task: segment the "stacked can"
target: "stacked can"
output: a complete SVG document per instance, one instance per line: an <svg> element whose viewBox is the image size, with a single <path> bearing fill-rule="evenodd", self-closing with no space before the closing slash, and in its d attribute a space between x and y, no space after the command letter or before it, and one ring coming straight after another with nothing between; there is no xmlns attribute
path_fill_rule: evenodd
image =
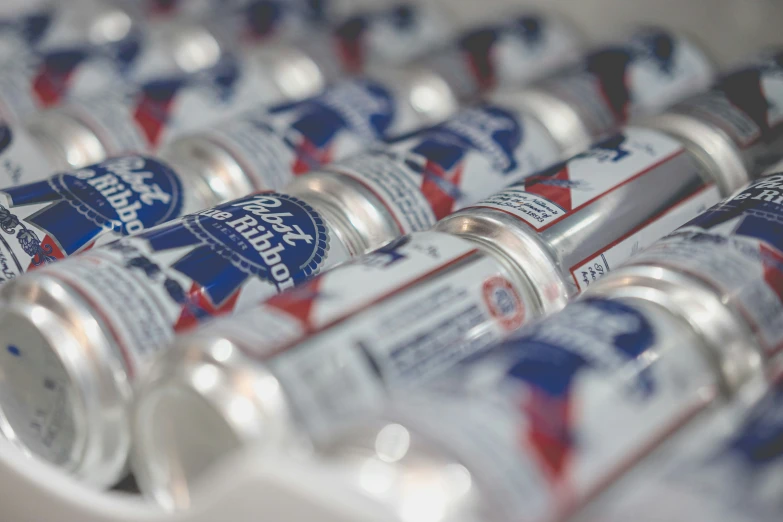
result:
<svg viewBox="0 0 783 522"><path fill-rule="evenodd" d="M411 234L368 255L323 274L291 292L282 294L233 317L217 320L191 336L182 337L156 369L137 409L135 440L139 453L135 470L142 489L165 505L179 505L197 475L224 453L247 442L263 440L273 446L304 435L321 439L344 419L380 407L389 391L417 384L498 341L525 322L563 307L578 289L568 260L590 253L612 249L612 266L635 251L627 242L643 246L664 235L761 172L751 163L740 174L735 168L718 169L705 150L662 130L635 126L559 166L440 221L433 231ZM191 451L185 440L195 419L214 436L200 440L198 451ZM560 210L555 225L542 230L532 218ZM574 191L571 207L558 206L563 189ZM734 141L725 134L723 147L735 151ZM734 74L768 66L767 59ZM759 101L774 105L778 102L773 92ZM777 126L759 137L765 140L775 137ZM720 91L735 75L729 75L714 91ZM565 172L575 183L561 183ZM529 206L525 193L537 199Z"/></svg>
<svg viewBox="0 0 783 522"><path fill-rule="evenodd" d="M175 331L185 329L218 314L247 307L292 286L387 239L364 235L362 211L370 222L378 210L346 189L340 201L316 191L299 195L263 193L189 216L182 220L84 254L70 262L54 264L18 280L3 311L11 316L29 296L57 295L67 305L49 307L54 324L40 330L54 334L50 339L32 333L44 325L25 312L10 321L27 322L18 330L30 333L30 351L51 352L55 361L57 349L66 349L75 363L78 352L85 358L75 364L92 368L77 377L64 367L56 380L67 405L47 409L45 445L34 439L26 449L70 470L94 484L107 484L116 479L124 464L131 435L125 417L106 414L107 408L119 412L129 401L133 376L144 373L157 352L171 343ZM188 190L175 191L170 172L153 161L132 156L8 192L32 198L43 208L21 220L16 213L33 209L31 205L9 211L10 253L18 253L17 259L28 259L20 269L9 262L10 272L48 261L93 245L93 239L111 229L132 233L163 220L161 216L193 194L197 176L189 178ZM460 116L453 125L437 126L418 135L422 147L416 150L434 157L439 149L426 144L441 144L449 133L465 133L478 150L470 153L471 167L464 172L476 181L497 152L497 148L480 137L488 134L509 150L512 169L523 160L527 166L527 148L520 143L519 126L513 116L490 106ZM477 251L473 243L454 238L447 251L473 252L488 270L499 270L492 255ZM156 183L170 198L148 209L141 198ZM72 334L93 317L101 324L91 339ZM669 97L691 83L685 78L677 78L660 95ZM438 255L423 260L425 273L440 266ZM486 295L515 288L498 278L499 289L488 285ZM99 206L71 194L87 194L100 192ZM202 188L205 194L214 194L219 180L211 179ZM494 116L510 124L497 129L487 124ZM56 249L61 237L67 239L68 249ZM58 241L50 240L49 229L58 229ZM140 208L155 219L142 222ZM367 128L384 119L368 117ZM45 215L47 226L33 227ZM15 439L24 445L29 432ZM87 390L102 388L99 398ZM701 79L703 67L691 70ZM84 227L71 226L74 216ZM82 397L92 403L82 409Z"/></svg>
<svg viewBox="0 0 783 522"><path fill-rule="evenodd" d="M161 183L187 200L181 208L166 208L160 215L141 210L143 202L136 201L124 187L109 191L107 184L97 191L61 190L61 181L32 183L8 189L5 209L37 238L46 237L40 244L55 245L48 259L60 258L91 247L112 237L109 231L129 233L158 224L163 216L168 219L258 190L283 187L292 177L333 159L340 159L386 137L437 122L456 110L456 101L449 91L438 91L439 83L429 87L427 104L419 101L416 94L426 87L429 77L395 68L384 73L383 81L360 79L339 83L319 96L305 101L256 110L209 131L176 139L159 153L165 163L170 164L179 176L181 191L171 183ZM10 180L16 182L36 179L27 160L39 158L23 138L7 128L2 165ZM539 18L537 24L546 43L531 50L539 60L526 60L529 67L537 66L543 75L553 66L553 57L563 50L562 25ZM28 262L20 261L34 256L15 244L15 230L7 229L4 251L6 259L15 259L4 272L3 282L27 270ZM175 133L163 114L148 118L141 117L155 112L155 103L139 103L135 114L152 136ZM127 156L125 163L137 165L134 170L167 171L162 162ZM136 137L133 125L122 126L124 119L120 116L112 129ZM56 119L41 120L42 132L57 132ZM85 219L83 205L99 211L104 219ZM107 168L110 172L119 159L90 168L97 171ZM54 192L58 201L75 201L69 205L51 205ZM203 110L184 111L202 119L206 117ZM122 224L131 218L137 222L131 231ZM116 210L127 205L134 208L125 216ZM367 247L363 244L351 248L354 253ZM80 137L77 133L67 132L60 136ZM57 180L70 179L69 175L56 175ZM48 262L39 258L32 266ZM67 224L67 230L53 223ZM186 103L178 112L188 108Z"/></svg>
<svg viewBox="0 0 783 522"><path fill-rule="evenodd" d="M9 185L42 178L57 169L78 168L121 154L139 152L154 152L179 135L258 108L285 101L306 99L316 94L342 74L339 64L308 55L292 44L278 43L250 49L240 55L223 50L208 28L196 23L180 23L165 27L175 53L202 65L210 57L218 61L211 68L164 76L152 79L140 85L131 85L118 89L106 89L88 96L72 98L66 105L41 112L27 119L24 125L6 126L3 131L13 143L0 152L0 158L14 165ZM391 44L406 37L406 32L384 33ZM262 119L270 119L264 110L258 109ZM407 43L411 53L416 42Z"/></svg>

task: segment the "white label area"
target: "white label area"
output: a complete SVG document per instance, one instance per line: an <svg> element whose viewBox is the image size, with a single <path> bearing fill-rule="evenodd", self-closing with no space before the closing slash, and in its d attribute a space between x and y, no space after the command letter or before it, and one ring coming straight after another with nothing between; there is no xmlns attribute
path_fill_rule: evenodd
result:
<svg viewBox="0 0 783 522"><path fill-rule="evenodd" d="M685 152L684 147L676 140L660 132L643 128L630 127L624 132L597 144L587 151L572 158L566 162L539 175L533 176L480 202L476 206L498 209L519 218L537 230L542 231L627 183L654 170L658 166Z"/></svg>
<svg viewBox="0 0 783 522"><path fill-rule="evenodd" d="M584 290L591 284L624 262L634 254L646 248L655 241L677 228L716 203L721 199L720 191L714 185L710 185L671 207L634 230L570 269L570 273L580 291Z"/></svg>
<svg viewBox="0 0 783 522"><path fill-rule="evenodd" d="M560 151L551 136L539 123L509 107L489 105L462 110L457 116L442 124L386 146L330 165L328 169L350 177L362 184L376 196L394 218L401 234L424 230L432 226L436 221L542 169L561 159Z"/></svg>

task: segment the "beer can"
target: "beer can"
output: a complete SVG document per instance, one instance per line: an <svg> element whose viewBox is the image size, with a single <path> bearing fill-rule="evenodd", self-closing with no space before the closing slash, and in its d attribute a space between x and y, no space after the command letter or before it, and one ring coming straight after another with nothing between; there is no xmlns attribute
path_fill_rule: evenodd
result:
<svg viewBox="0 0 783 522"><path fill-rule="evenodd" d="M394 140L386 146L333 163L294 181L287 189L293 193L321 192L326 197L335 197L329 191L362 191L377 209L378 223L363 223L377 231L372 234L379 239L368 247L375 247L400 235L429 228L446 215L472 204L563 159L569 150L586 148L592 140L586 135L576 140L561 134L563 119L554 112L546 112L550 119L540 117L537 88L510 90L493 94L485 104L467 108L440 126ZM664 31L643 30L622 48L641 69L659 70L661 84L650 93L634 95L636 89L646 89L647 83L631 85L631 99L641 102L635 109L642 114L646 105L654 109L653 97L669 100L695 92L710 81L711 65L689 41ZM669 42L671 52L667 57L678 65L667 66L665 74L653 53L638 53L634 50L660 40ZM584 64L577 69L596 82L598 77L586 71ZM571 83L574 73L568 71L561 83ZM604 103L599 96L590 103ZM584 63L592 63L592 53Z"/></svg>
<svg viewBox="0 0 783 522"><path fill-rule="evenodd" d="M563 164L535 176L440 221L431 233L415 233L400 243L413 248L431 234L462 238L481 245L521 276L512 286L464 275L453 286L466 289L463 296L486 295L492 304L467 310L451 291L432 292L442 278L439 271L422 278L409 269L410 279L398 280L388 275L359 276L367 259L404 259L394 242L365 258L335 268L294 291L285 293L239 314L206 325L194 334L180 337L151 374L144 392L137 402L134 425L137 453L135 468L142 490L166 505L188 502L175 491L186 492L203 470L233 448L249 443L284 444L285 438L320 438L343 421L378 407L386 393L415 385L484 349L500 337L498 324L517 325L561 308L580 288L592 285L602 274L596 263L588 264L582 260L598 258L605 267L622 262L636 250L669 232L738 187L740 179L730 164L722 171L704 157L716 153L657 129L631 125L622 133L601 142ZM209 417L214 440L203 439L196 453L180 443L194 416ZM238 375L265 383L255 388L237 387ZM246 415L236 422L228 409L237 399ZM440 259L440 248L423 243L418 249ZM362 209L359 228L367 238L367 209ZM201 374L213 375L212 385L200 389ZM169 414L175 410L182 413L182 425ZM760 174L749 166L744 175L750 177Z"/></svg>
<svg viewBox="0 0 783 522"><path fill-rule="evenodd" d="M48 393L37 390L23 396L13 392L4 433L27 452L62 467L93 485L108 486L122 477L130 443L127 411L136 377L145 373L156 354L170 343L176 330L186 329L215 315L254 303L297 284L328 267L346 260L351 254L350 236L343 237L344 226L337 211L314 199L309 201L284 194L262 192L193 214L88 251L56 264L46 263L57 254L57 245L47 239L39 243L36 236L7 213L5 228L16 229L16 239L33 264L48 264L7 285L9 294L2 307L4 318L26 325L14 330L22 335L11 342L18 351L31 349L28 369L53 384ZM162 223L184 205L182 194L171 190L168 205L144 206L144 196L151 197L163 183L162 173L173 186L178 178L171 172L151 172L149 159L146 165L123 158L73 175L60 177L66 187L83 178L87 184L109 194L121 189L119 181L127 183L137 196L120 194L106 199L111 204L122 198L125 207L116 210L127 233L143 227L141 209ZM60 222L60 229L67 229L75 247L86 239L73 222ZM44 315L20 311L27 308L39 310L58 326L45 326L37 321ZM99 210L83 204L84 220L100 218ZM51 217L56 215L57 205L69 205L72 201L61 201L45 208ZM42 328L56 337L33 333ZM162 209L171 209L170 216L161 216ZM15 382L6 389L10 392L20 384ZM82 335L87 324L91 334ZM37 421L35 412L45 412Z"/></svg>

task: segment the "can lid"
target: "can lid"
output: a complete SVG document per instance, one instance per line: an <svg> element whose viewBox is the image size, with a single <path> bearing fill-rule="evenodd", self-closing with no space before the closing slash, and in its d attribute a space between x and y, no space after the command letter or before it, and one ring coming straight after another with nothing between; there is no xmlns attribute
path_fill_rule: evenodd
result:
<svg viewBox="0 0 783 522"><path fill-rule="evenodd" d="M594 140L593 134L587 126L578 111L565 101L554 95L549 93L542 87L532 87L527 89L500 91L492 94L489 98L490 102L502 104L528 115L536 120L544 127L559 146L562 157L569 157L581 152L590 146Z"/></svg>
<svg viewBox="0 0 783 522"><path fill-rule="evenodd" d="M132 465L140 492L168 510L183 509L191 506L191 492L205 472L224 457L250 442L279 446L289 441L291 424L284 395L277 379L262 366L254 363L250 369L239 347L224 337L191 335L184 338L153 367L135 404L132 427L134 442Z"/></svg>
<svg viewBox="0 0 783 522"><path fill-rule="evenodd" d="M88 305L79 298L66 286L53 279L37 274L31 274L3 286L0 307L0 418L0 432L27 453L61 467L91 485L107 487L117 482L124 474L130 443L126 406L131 392L120 359Z"/></svg>
<svg viewBox="0 0 783 522"><path fill-rule="evenodd" d="M646 118L640 121L641 125L662 131L677 138L682 141L693 155L704 165L719 188L723 196L727 196L750 182L751 176L743 160L742 153L731 138L718 127L703 121L696 117L672 111Z"/></svg>
<svg viewBox="0 0 783 522"><path fill-rule="evenodd" d="M751 383L764 381L764 363L761 351L752 340L753 336L743 321L739 320L721 300L720 295L696 279L665 268L642 265L630 265L612 272L601 280L601 284L592 286L585 291L584 296L597 295L637 299L656 304L690 324L704 342L704 353L707 359L713 363L721 380L724 393L730 397L741 392Z"/></svg>
<svg viewBox="0 0 783 522"><path fill-rule="evenodd" d="M62 108L52 108L38 113L30 117L26 123L26 127L29 133L41 143L43 149L54 163L76 169L97 163L106 159L108 153L106 148L96 133L82 122Z"/></svg>

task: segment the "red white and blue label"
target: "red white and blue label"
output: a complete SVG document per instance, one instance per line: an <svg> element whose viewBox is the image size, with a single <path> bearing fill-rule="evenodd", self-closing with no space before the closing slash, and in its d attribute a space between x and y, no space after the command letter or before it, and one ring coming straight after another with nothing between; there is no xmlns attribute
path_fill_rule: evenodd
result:
<svg viewBox="0 0 783 522"><path fill-rule="evenodd" d="M95 94L103 89L121 87L132 72L141 53L143 42L139 33L131 32L127 37L119 41L100 45L78 45L44 51L29 51L5 62L0 79L0 117L11 122L19 122L26 116L44 108L58 105L71 96Z"/></svg>
<svg viewBox="0 0 783 522"><path fill-rule="evenodd" d="M74 172L57 174L45 180L3 189L0 193L0 252L4 282L30 270L88 249L98 242L105 242L121 235L134 234L180 216L186 203L183 186L177 173L159 161L141 156L129 156L109 160Z"/></svg>
<svg viewBox="0 0 783 522"><path fill-rule="evenodd" d="M386 145L332 164L327 169L350 177L363 185L376 196L393 217L401 234L428 229L439 219L459 209L471 204L561 159L560 150L547 131L537 122L504 106L483 105L462 110L454 117L441 124L393 141Z"/></svg>
<svg viewBox="0 0 783 522"><path fill-rule="evenodd" d="M563 256L563 262L576 290L582 290L622 263L630 256L694 217L720 200L720 191L714 184L706 183L700 172L701 168L678 141L661 132L645 128L629 127L626 131L597 143L591 149L545 171L507 188L480 202L474 206L494 209L513 216L540 234L561 223L566 227L569 219L590 206L606 204L622 215L618 216L627 226L606 227L593 234L588 226L580 224L580 233L573 236L574 240L585 243L584 248L575 248L575 257ZM660 203L647 212L618 208L616 203L618 190L634 190L623 197L631 199L637 197L652 200L659 197ZM693 186L684 188L672 183L672 190L658 190L653 194L643 179L658 178L662 184L671 183L666 177L684 180L694 178Z"/></svg>
<svg viewBox="0 0 783 522"><path fill-rule="evenodd" d="M657 242L633 260L634 264L651 264L672 268L705 282L722 293L730 305L737 308L750 325L763 348L772 356L783 348L783 174L774 174L763 178L689 222L667 237Z"/></svg>
<svg viewBox="0 0 783 522"><path fill-rule="evenodd" d="M440 74L461 99L468 99L492 89L505 88L518 88L534 80L541 78L576 59L580 46L579 39L571 28L559 19L534 15L526 15L494 25L472 30L461 36L452 44L440 48L424 57L421 62Z"/></svg>
<svg viewBox="0 0 783 522"><path fill-rule="evenodd" d="M250 361L264 360L264 366L272 370L285 388L296 414L313 434L328 432L346 415L380 407L389 391L425 382L467 357L500 340L535 314L535 306L522 286L502 263L478 249L475 243L444 233L429 231L405 236L373 252L330 270L290 292L283 293L243 312L211 323L192 334L224 337L236 344Z"/></svg>
<svg viewBox="0 0 783 522"><path fill-rule="evenodd" d="M0 122L0 186L13 186L42 179L52 174L56 167L47 159L34 138L27 133L23 127L19 126L12 127Z"/></svg>
<svg viewBox="0 0 783 522"><path fill-rule="evenodd" d="M562 311L528 327L517 336L453 370L443 381L415 392L394 407L404 425L434 437L434 443L456 457L469 470L493 505L501 508L501 518L532 521L565 519L585 501L637 462L682 425L692 419L708 405L718 385L708 362L702 359L697 336L662 309L606 299L587 299L571 303Z"/></svg>
<svg viewBox="0 0 783 522"><path fill-rule="evenodd" d="M697 115L716 125L723 130L741 147L746 149L756 144L770 143L781 136L783 119L783 52L763 56L749 65L731 73L722 78L714 89L678 105L676 109ZM780 159L780 154L773 154L773 161Z"/></svg>
<svg viewBox="0 0 783 522"><path fill-rule="evenodd" d="M325 268L348 259L349 253L332 234L320 214L306 202L285 194L267 192L253 195L192 214L137 235L127 237L44 269L48 275L63 280L89 302L94 304L121 347L131 373L150 363L153 354L169 345L176 331L185 330L217 315L239 310L301 283Z"/></svg>
<svg viewBox="0 0 783 522"><path fill-rule="evenodd" d="M368 79L358 79L338 83L320 95L307 100L280 105L270 108L262 108L198 134L196 139L204 139L217 144L229 152L255 186L259 189L280 189L289 183L294 177L336 160L343 159L380 141L407 123L399 121L399 100L384 86Z"/></svg>
<svg viewBox="0 0 783 522"><path fill-rule="evenodd" d="M588 55L583 64L571 71L543 83L542 88L570 102L587 119L586 123L593 133L598 135L610 131L635 116L658 112L689 95L707 89L713 81L713 66L701 50L686 39L661 30L650 29L641 31L625 44L611 46Z"/></svg>
<svg viewBox="0 0 783 522"><path fill-rule="evenodd" d="M628 128L626 132L601 141L588 150L539 174L530 177L480 202L476 206L492 208L506 212L523 221L538 231L543 231L632 180L649 172L656 166L684 153L685 149L680 142L657 131L640 128Z"/></svg>
<svg viewBox="0 0 783 522"><path fill-rule="evenodd" d="M238 115L265 102L278 101L279 93L263 80L260 73L248 64L240 62L233 56L225 53L217 65L207 70L186 74L164 76L147 82L137 88L113 91L109 90L72 100L61 109L83 122L94 131L110 154L154 151L183 133L211 125L223 119Z"/></svg>
<svg viewBox="0 0 783 522"><path fill-rule="evenodd" d="M399 3L390 7L356 14L341 23L334 31L337 48L344 70L355 73L360 72L371 62L391 64L400 64L408 62L444 43L453 31L448 15L432 4Z"/></svg>

